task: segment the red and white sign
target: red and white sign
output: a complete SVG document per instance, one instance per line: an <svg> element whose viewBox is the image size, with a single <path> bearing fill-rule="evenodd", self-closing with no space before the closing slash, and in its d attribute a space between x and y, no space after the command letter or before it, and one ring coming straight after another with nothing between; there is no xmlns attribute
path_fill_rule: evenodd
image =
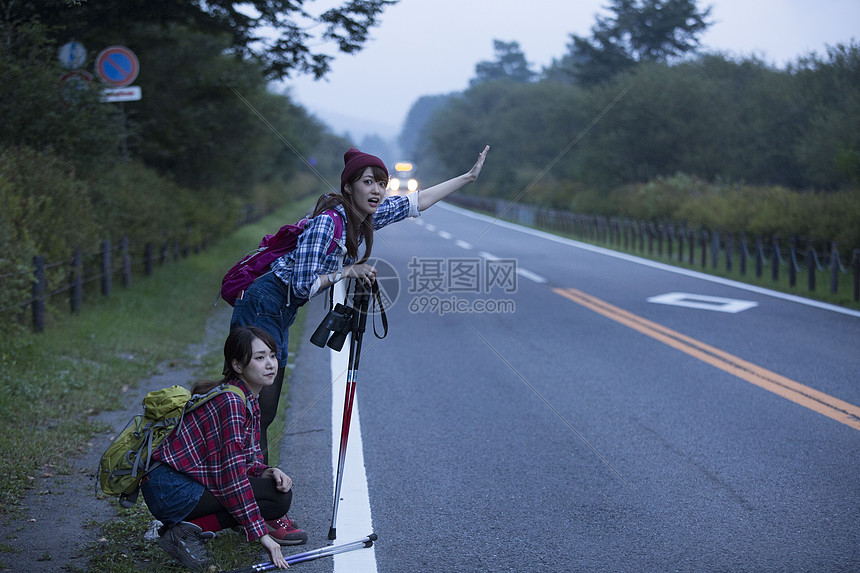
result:
<svg viewBox="0 0 860 573"><path fill-rule="evenodd" d="M101 51L96 59L95 66L96 72L103 82L113 87L124 87L133 83L139 72L139 62L135 54L128 48L121 46L111 46Z"/></svg>

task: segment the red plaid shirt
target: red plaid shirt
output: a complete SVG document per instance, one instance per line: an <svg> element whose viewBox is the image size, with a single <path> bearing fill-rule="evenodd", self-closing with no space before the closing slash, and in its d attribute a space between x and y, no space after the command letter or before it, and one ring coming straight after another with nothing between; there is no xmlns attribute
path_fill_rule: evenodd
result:
<svg viewBox="0 0 860 573"><path fill-rule="evenodd" d="M249 541L264 536L267 531L249 481L249 477L258 477L269 467L263 464L259 442L261 429L259 403L242 380L234 380L229 382L243 390L247 398L247 408L239 396L231 392L225 392L216 396L201 406L189 412L183 419L181 425L164 440L153 454L153 458L189 475L206 487L229 513L244 527Z"/></svg>

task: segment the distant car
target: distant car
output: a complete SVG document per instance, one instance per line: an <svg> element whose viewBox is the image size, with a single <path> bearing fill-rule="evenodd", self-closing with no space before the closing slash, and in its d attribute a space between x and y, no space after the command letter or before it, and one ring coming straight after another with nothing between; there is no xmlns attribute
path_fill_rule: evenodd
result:
<svg viewBox="0 0 860 573"><path fill-rule="evenodd" d="M409 162L397 162L394 167L394 171L390 177L388 187L392 194L398 195L413 192L418 189L418 181L415 176L416 174L416 169L413 163Z"/></svg>

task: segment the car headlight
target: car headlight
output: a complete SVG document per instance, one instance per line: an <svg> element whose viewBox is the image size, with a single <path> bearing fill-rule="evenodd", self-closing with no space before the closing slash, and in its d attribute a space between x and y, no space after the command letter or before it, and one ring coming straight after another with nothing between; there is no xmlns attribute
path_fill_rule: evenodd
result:
<svg viewBox="0 0 860 573"><path fill-rule="evenodd" d="M396 192L399 190L401 182L400 179L396 178L391 178L389 181L389 187L392 191Z"/></svg>
<svg viewBox="0 0 860 573"><path fill-rule="evenodd" d="M415 192L418 188L418 183L416 179L409 179L407 183L407 189L411 192Z"/></svg>

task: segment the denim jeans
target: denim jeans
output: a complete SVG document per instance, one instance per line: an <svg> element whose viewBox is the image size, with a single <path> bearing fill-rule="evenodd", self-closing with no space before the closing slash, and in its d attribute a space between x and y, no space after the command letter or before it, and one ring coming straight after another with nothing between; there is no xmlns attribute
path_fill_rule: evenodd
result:
<svg viewBox="0 0 860 573"><path fill-rule="evenodd" d="M177 471L166 464L161 464L147 474L141 484L141 491L148 507L153 516L160 521L168 528L172 527L187 517L196 506L205 490L204 486L187 474Z"/></svg>
<svg viewBox="0 0 860 573"><path fill-rule="evenodd" d="M231 329L237 326L256 326L261 328L272 336L277 344L279 366L283 368L286 364L288 351L289 329L295 319L298 310L308 299L297 297L286 284L273 273L269 272L255 280L245 292L242 300L236 300L230 324Z"/></svg>

